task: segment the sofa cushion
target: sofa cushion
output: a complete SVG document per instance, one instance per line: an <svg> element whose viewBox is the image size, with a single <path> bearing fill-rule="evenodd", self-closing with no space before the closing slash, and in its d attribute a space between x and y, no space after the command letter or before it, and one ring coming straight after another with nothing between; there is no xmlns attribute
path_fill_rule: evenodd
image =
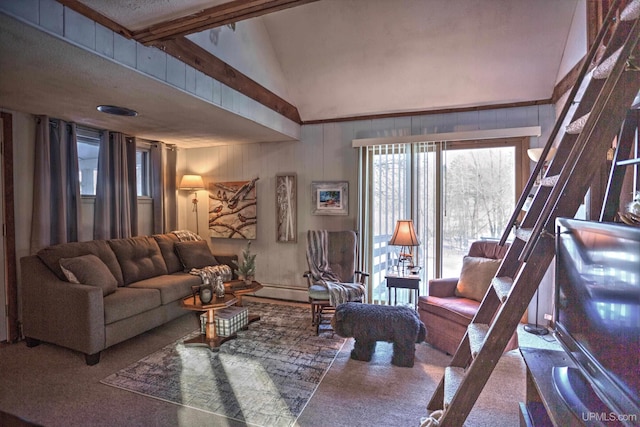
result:
<svg viewBox="0 0 640 427"><path fill-rule="evenodd" d="M117 281L119 286L124 285L123 275L117 258L107 241L103 240L96 240L84 242L73 242L54 245L42 249L37 254L44 264L61 280L67 280L60 266L60 258L72 258L84 255L91 254L95 255L103 261Z"/></svg>
<svg viewBox="0 0 640 427"><path fill-rule="evenodd" d="M118 284L115 278L106 265L96 256L91 254L70 258L60 258L60 266L68 281L74 283L95 286L102 288L103 296L105 296L115 292Z"/></svg>
<svg viewBox="0 0 640 427"><path fill-rule="evenodd" d="M502 260L478 257L465 256L463 259L463 264L462 268L455 292L456 296L464 297L472 299L476 301L482 301L500 265Z"/></svg>
<svg viewBox="0 0 640 427"><path fill-rule="evenodd" d="M175 243L179 242L178 237L173 233L167 233L165 234L158 234L151 236L155 239L159 246L167 267L168 274L179 272L183 270L183 266L175 250Z"/></svg>
<svg viewBox="0 0 640 427"><path fill-rule="evenodd" d="M217 265L218 262L211 252L206 241L202 240L197 241L189 241L179 242L174 245L179 258L180 259L185 270L188 271L194 268L204 268L202 267Z"/></svg>
<svg viewBox="0 0 640 427"><path fill-rule="evenodd" d="M164 305L183 298L192 294L191 286L196 286L202 283L200 277L186 273L180 272L174 274L157 276L152 278L133 283L128 286L131 288L154 289L160 290L161 302Z"/></svg>
<svg viewBox="0 0 640 427"><path fill-rule="evenodd" d="M430 296L421 296L418 300L419 309L464 326L468 325L475 315L479 307L480 303L474 300L462 297L450 297L442 298Z"/></svg>
<svg viewBox="0 0 640 427"><path fill-rule="evenodd" d="M109 324L121 320L128 318L160 306L161 302L160 291L156 289L144 289L140 288L118 287L114 293L104 297L104 314L105 324Z"/></svg>
<svg viewBox="0 0 640 427"><path fill-rule="evenodd" d="M123 276L124 285L153 277L167 274L167 268L157 242L152 237L146 236L140 236L124 239L114 239L108 241L121 267Z"/></svg>

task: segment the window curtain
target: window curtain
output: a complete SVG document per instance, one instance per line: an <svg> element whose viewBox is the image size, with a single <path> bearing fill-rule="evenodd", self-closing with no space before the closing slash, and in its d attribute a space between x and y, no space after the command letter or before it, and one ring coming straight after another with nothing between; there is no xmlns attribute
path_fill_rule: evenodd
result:
<svg viewBox="0 0 640 427"><path fill-rule="evenodd" d="M33 203L33 213L31 225L30 253L35 253L46 246L78 240L81 204L76 136L76 124L58 120L51 120L46 116L38 116L36 120L36 128Z"/></svg>
<svg viewBox="0 0 640 427"><path fill-rule="evenodd" d="M153 232L157 234L169 232L177 228L176 172L177 158L177 151L175 146L164 144L160 142L153 142L150 150L151 172L151 194L153 202Z"/></svg>
<svg viewBox="0 0 640 427"><path fill-rule="evenodd" d="M98 162L96 196L94 218L94 239L101 239L124 238L137 235L138 228L137 207L136 162L136 143L134 139L117 132L104 131L101 138Z"/></svg>

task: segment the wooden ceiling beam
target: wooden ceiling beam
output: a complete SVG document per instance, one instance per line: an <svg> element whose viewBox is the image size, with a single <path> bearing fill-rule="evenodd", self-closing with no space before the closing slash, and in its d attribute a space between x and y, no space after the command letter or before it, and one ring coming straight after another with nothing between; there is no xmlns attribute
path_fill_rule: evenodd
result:
<svg viewBox="0 0 640 427"><path fill-rule="evenodd" d="M182 61L209 76L297 123L301 123L301 118L296 107L269 90L232 67L191 41L183 37L178 37L177 39L159 43L156 46L170 55ZM67 7L129 39L133 39L133 32L105 16L76 0L56 0ZM236 0L226 5L233 3L256 3L256 0ZM274 0L261 0L260 3L274 3ZM288 3L302 4L302 1L289 1ZM309 2L318 0L305 0Z"/></svg>
<svg viewBox="0 0 640 427"><path fill-rule="evenodd" d="M300 115L296 107L224 62L193 42L183 37L159 42L155 46L170 55L243 94L297 123L301 123Z"/></svg>
<svg viewBox="0 0 640 427"><path fill-rule="evenodd" d="M133 38L142 44L149 45L165 40L194 33L221 26L291 8L314 2L319 0L233 0L233 1L203 10L194 14L152 25L144 29L133 32Z"/></svg>

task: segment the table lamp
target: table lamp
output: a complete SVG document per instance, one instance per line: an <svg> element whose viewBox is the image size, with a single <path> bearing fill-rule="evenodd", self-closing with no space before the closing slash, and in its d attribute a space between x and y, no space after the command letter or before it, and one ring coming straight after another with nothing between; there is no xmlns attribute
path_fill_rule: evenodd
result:
<svg viewBox="0 0 640 427"><path fill-rule="evenodd" d="M402 271L404 276L405 272L404 262L408 260L413 264L412 247L421 245L415 231L414 225L412 220L397 220L396 227L390 242L389 240L389 245L396 246L401 246L398 263L402 263L403 267Z"/></svg>

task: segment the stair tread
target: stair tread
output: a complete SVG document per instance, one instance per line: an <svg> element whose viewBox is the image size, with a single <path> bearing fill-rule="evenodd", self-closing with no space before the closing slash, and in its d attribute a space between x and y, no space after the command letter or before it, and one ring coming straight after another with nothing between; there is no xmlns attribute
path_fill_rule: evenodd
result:
<svg viewBox="0 0 640 427"><path fill-rule="evenodd" d="M566 133L569 134L579 134L583 129L590 115L590 113L588 113L577 119L571 123L566 127Z"/></svg>
<svg viewBox="0 0 640 427"><path fill-rule="evenodd" d="M504 303L507 299L510 292L513 286L513 280L509 277L496 277L492 279L492 285L499 299Z"/></svg>
<svg viewBox="0 0 640 427"><path fill-rule="evenodd" d="M622 21L630 21L640 18L640 0L635 0L625 8L621 14L620 19Z"/></svg>
<svg viewBox="0 0 640 427"><path fill-rule="evenodd" d="M593 79L606 79L609 75L614 67L620 56L622 48L620 48L610 56L604 60L594 69L593 74Z"/></svg>
<svg viewBox="0 0 640 427"><path fill-rule="evenodd" d="M523 228L519 228L515 230L515 237L523 241L528 241L532 233L532 230L527 228L528 229Z"/></svg>
<svg viewBox="0 0 640 427"><path fill-rule="evenodd" d="M541 186L548 187L552 187L556 185L559 179L559 175L554 175L552 176L545 177L540 181Z"/></svg>
<svg viewBox="0 0 640 427"><path fill-rule="evenodd" d="M463 380L465 375L465 369L460 367L452 367L450 366L445 368L444 381L444 409L448 408L449 404L453 399Z"/></svg>
<svg viewBox="0 0 640 427"><path fill-rule="evenodd" d="M472 357L475 358L481 349L484 343L489 330L489 324L469 323L467 331L471 352Z"/></svg>

